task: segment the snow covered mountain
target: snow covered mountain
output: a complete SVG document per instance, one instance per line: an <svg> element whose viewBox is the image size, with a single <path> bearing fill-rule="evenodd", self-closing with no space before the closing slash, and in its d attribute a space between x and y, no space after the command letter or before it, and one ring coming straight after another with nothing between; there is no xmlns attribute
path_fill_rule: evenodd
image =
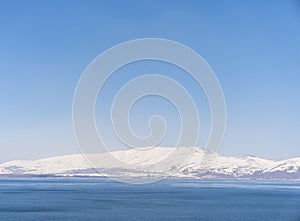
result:
<svg viewBox="0 0 300 221"><path fill-rule="evenodd" d="M199 148L193 148L194 153L188 161L178 168L172 168L172 171L164 171L168 174L172 174L171 177L186 178L217 179L251 179L300 180L300 157L286 160L276 161L250 156L242 157L229 157L215 154ZM0 164L0 176L18 177L23 176L81 176L114 177L148 177L153 175L145 171L127 170L113 166L108 163L101 168L93 169L81 154L74 155L69 155L49 158L31 161L12 161ZM133 164L154 163L160 161L162 157L168 155L174 149L161 147L148 151L146 155L141 155L139 151L133 150L117 151L111 153L120 159L125 157L127 163ZM98 158L105 162L108 153L98 154Z"/></svg>

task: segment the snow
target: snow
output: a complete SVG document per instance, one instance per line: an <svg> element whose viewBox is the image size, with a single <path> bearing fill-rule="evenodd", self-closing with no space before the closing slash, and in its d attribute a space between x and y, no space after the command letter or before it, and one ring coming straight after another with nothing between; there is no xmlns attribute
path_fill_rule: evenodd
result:
<svg viewBox="0 0 300 221"><path fill-rule="evenodd" d="M102 162L101 167L96 170L87 162L83 155L79 154L68 155L29 161L19 160L21 161L12 161L0 164L0 175L3 176L85 176L97 176L116 177L120 176L127 177L146 177L153 174L146 171L130 170L113 165L106 160L109 154L122 161L128 164L139 165L154 165L167 158L173 152L174 148L157 147L152 149L147 149L146 151L136 150L117 151L109 153L103 153L97 154L97 158ZM162 174L168 174L172 177L223 179L292 179L296 180L300 179L300 157L278 161L270 160L252 156L240 157L232 157L224 156L198 148L192 147L193 155L179 167L173 168L169 168L167 164L162 166Z"/></svg>

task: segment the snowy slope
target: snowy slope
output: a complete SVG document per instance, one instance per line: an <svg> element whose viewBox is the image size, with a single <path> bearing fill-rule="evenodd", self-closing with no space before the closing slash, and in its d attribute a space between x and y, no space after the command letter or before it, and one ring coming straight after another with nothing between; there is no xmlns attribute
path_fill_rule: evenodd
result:
<svg viewBox="0 0 300 221"><path fill-rule="evenodd" d="M285 179L300 180L300 157L279 161L274 161L256 157L249 156L243 157L229 157L211 153L199 148L193 148L194 153L184 164L177 168L172 168L172 171L165 171L166 174L171 174L172 177L219 179ZM87 162L83 156L79 154L62 156L30 161L12 161L0 164L0 176L11 176L15 177L20 176L94 176L117 177L121 176L126 177L144 177L153 175L146 172L131 170L130 171L114 166L106 161L108 152L96 155L103 163L101 168L95 169ZM130 164L151 164L159 162L170 154L174 150L171 148L156 148L142 154L138 151L134 150L119 151L111 152L115 157L124 161Z"/></svg>

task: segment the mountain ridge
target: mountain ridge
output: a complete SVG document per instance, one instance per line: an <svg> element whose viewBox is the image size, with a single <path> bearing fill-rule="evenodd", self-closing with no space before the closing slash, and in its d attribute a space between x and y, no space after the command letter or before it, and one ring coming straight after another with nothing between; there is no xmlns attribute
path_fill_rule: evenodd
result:
<svg viewBox="0 0 300 221"><path fill-rule="evenodd" d="M112 154L117 158L125 161L131 164L141 165L145 163L154 164L170 154L175 149L171 148L158 147L143 153L136 150L116 151L109 153L105 153L99 154L99 159L103 161L103 167L95 169L87 162L83 155L79 154L75 154L46 158L35 160L16 160L7 162L0 164L0 176L17 177L31 176L58 177L148 177L154 175L141 170L125 170L124 168L112 166L109 162L104 162L107 158L107 154ZM300 157L297 157L284 160L271 160L253 156L245 156L239 157L225 156L199 148L193 147L193 154L182 166L168 170L163 173L170 174L169 178L184 178L207 179L252 179L275 180L300 180Z"/></svg>

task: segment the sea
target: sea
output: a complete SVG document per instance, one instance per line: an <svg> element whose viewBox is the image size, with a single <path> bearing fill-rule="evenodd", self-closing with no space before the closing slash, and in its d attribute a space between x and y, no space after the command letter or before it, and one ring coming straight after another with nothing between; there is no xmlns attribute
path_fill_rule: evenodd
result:
<svg viewBox="0 0 300 221"><path fill-rule="evenodd" d="M41 221L45 220L80 221L133 221L188 221L192 220L207 221L300 221L300 183L294 182L246 181L217 181L177 179L171 179L145 185L131 185L100 178L24 178L12 179L0 178L0 221Z"/></svg>

